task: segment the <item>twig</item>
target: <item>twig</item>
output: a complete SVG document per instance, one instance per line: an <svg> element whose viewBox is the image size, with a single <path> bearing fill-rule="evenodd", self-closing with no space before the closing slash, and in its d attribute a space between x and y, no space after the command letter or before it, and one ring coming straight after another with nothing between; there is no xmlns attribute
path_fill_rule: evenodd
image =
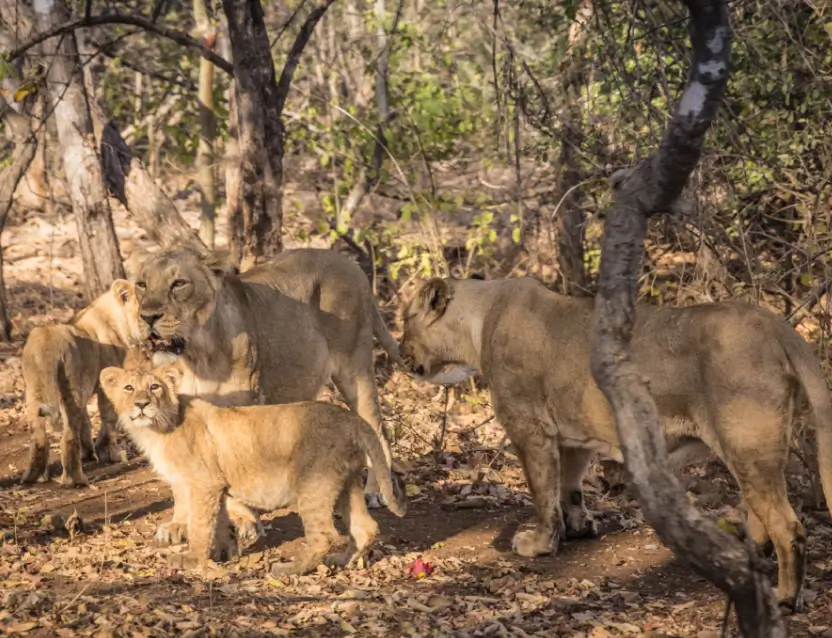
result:
<svg viewBox="0 0 832 638"><path fill-rule="evenodd" d="M188 48L199 50L202 56L233 77L234 73L232 64L212 51L206 44L191 37L182 31L159 25L149 19L140 16L120 14L89 16L55 26L43 32L34 35L26 42L7 54L7 60L12 61L24 55L28 50L53 37L72 33L81 28L106 25L126 25L139 27L147 31L168 39ZM329 4L335 0L328 0Z"/></svg>
<svg viewBox="0 0 832 638"><path fill-rule="evenodd" d="M309 13L296 38L291 48L277 84L276 106L278 114L282 113L290 89L292 78L305 48L316 26L334 0L325 0Z"/></svg>

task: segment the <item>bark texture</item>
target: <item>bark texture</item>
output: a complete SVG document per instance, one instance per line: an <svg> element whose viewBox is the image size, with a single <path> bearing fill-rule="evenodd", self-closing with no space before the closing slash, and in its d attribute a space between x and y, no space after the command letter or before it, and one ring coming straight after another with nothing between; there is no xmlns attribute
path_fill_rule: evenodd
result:
<svg viewBox="0 0 832 638"><path fill-rule="evenodd" d="M149 238L163 248L188 247L205 256L209 250L180 214L174 203L155 182L139 158L135 157L112 122L107 122L99 110L96 115L96 126L101 125L100 141L101 147L101 159L105 182L111 193L124 205L135 221L147 234Z"/></svg>
<svg viewBox="0 0 832 638"><path fill-rule="evenodd" d="M198 94L200 125L200 135L196 161L197 178L201 191L201 209L199 237L211 250L214 246L215 224L215 181L214 166L215 118L213 93L214 85L214 64L206 58L201 58L200 63ZM202 44L213 49L216 42L217 34L209 19L205 0L194 0L194 17Z"/></svg>
<svg viewBox="0 0 832 638"><path fill-rule="evenodd" d="M238 132L241 199L238 215L243 219L228 219L232 233L231 245L242 245L240 267L245 270L264 258L274 256L282 250L282 195L284 136L282 113L294 73L303 51L320 19L334 0L325 0L311 11L296 37L280 77L277 82L260 0L223 0L233 61L235 84L236 127Z"/></svg>
<svg viewBox="0 0 832 638"><path fill-rule="evenodd" d="M104 185L96 146L92 119L84 86L83 74L74 33L44 42L45 53L51 58L47 82L63 156L63 163L77 225L85 276L85 288L89 299L93 299L107 290L114 279L123 277L124 273L106 190ZM46 31L69 20L69 10L63 0L41 0L36 3L36 23L40 31Z"/></svg>
<svg viewBox="0 0 832 638"><path fill-rule="evenodd" d="M278 103L276 74L271 54L262 8L259 0L223 0L223 7L227 18L235 77L235 94L242 194L241 209L242 223L229 219L232 231L242 228L242 237L232 237L232 243L242 244L241 268L247 269L259 260L279 253L282 249L282 189L284 141L284 128Z"/></svg>
<svg viewBox="0 0 832 638"><path fill-rule="evenodd" d="M581 174L577 162L577 152L580 147L583 135L580 99L580 86L583 80L583 48L587 32L587 25L592 16L593 6L591 0L583 0L569 31L569 47L564 61L563 82L564 104L561 113L562 132L558 187L560 206L555 219L557 243L557 260L562 279L563 293L578 296L586 294L587 280L584 262L584 229L586 218L581 203Z"/></svg>
<svg viewBox="0 0 832 638"><path fill-rule="evenodd" d="M0 172L0 234L2 233L8 214L14 202L14 193L35 157L37 150L37 140L34 134L26 138L18 139L12 157L12 163ZM3 273L3 258L2 247L0 247L0 341L7 342L11 341L12 324L9 318L6 297L6 291Z"/></svg>
<svg viewBox="0 0 832 638"><path fill-rule="evenodd" d="M629 356L647 219L653 214L671 211L700 157L703 138L717 112L729 75L731 34L727 7L723 0L685 0L690 13L693 60L686 87L658 150L633 169L613 177L614 203L606 218L603 242L599 292L596 299L591 360L593 376L612 407L630 480L638 493L646 518L663 541L681 558L732 598L743 636L786 636L786 631L769 583L754 552L734 537L722 531L690 503L674 474L667 468L665 443L661 433L656 406L641 375Z"/></svg>

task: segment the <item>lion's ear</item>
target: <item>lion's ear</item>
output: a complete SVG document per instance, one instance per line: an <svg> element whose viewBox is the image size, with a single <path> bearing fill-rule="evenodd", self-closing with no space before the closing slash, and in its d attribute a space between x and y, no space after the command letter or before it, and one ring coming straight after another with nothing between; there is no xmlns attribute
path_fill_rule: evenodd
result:
<svg viewBox="0 0 832 638"><path fill-rule="evenodd" d="M222 278L239 274L239 271L233 261L230 252L222 250L218 250L201 258L204 265L212 271L217 278Z"/></svg>
<svg viewBox="0 0 832 638"><path fill-rule="evenodd" d="M433 277L423 284L419 292L420 301L424 310L429 313L435 314L437 318L441 317L446 310L451 297L450 287L446 281L437 277Z"/></svg>
<svg viewBox="0 0 832 638"><path fill-rule="evenodd" d="M178 394L183 376L183 372L177 363L160 366L153 372L161 377L168 386L174 395Z"/></svg>
<svg viewBox="0 0 832 638"><path fill-rule="evenodd" d="M115 297L122 305L126 305L129 301L135 297L135 289L132 283L124 279L116 279L111 286L111 290Z"/></svg>
<svg viewBox="0 0 832 638"><path fill-rule="evenodd" d="M144 248L137 247L133 249L129 257L125 263L125 269L131 278L135 278L139 273L144 263L151 257L152 253Z"/></svg>
<svg viewBox="0 0 832 638"><path fill-rule="evenodd" d="M112 366L106 368L101 371L99 378L100 385L106 396L112 400L113 399L116 388L119 384L123 370L117 367Z"/></svg>

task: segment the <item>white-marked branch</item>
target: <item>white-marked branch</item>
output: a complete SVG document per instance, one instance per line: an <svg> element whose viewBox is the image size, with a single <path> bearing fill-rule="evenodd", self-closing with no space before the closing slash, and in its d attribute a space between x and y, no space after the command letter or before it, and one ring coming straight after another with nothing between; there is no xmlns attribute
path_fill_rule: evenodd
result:
<svg viewBox="0 0 832 638"><path fill-rule="evenodd" d="M729 76L731 32L725 0L686 0L691 20L693 58L687 86L657 151L627 173L616 175L613 206L606 217L598 294L596 299L591 363L594 378L610 403L631 482L637 491L647 520L666 544L697 571L729 595L735 607L743 636L787 636L770 584L759 567L754 554L736 538L722 531L689 502L683 489L667 465L665 444L660 428L657 408L642 377L630 357L630 345L635 317L638 279L642 264L647 219L654 214L672 210L699 158L704 136L716 114Z"/></svg>

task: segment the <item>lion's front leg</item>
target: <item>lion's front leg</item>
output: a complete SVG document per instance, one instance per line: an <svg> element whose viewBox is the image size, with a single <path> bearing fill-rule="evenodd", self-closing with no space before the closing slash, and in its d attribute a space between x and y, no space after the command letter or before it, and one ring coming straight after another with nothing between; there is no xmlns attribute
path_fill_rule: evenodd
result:
<svg viewBox="0 0 832 638"><path fill-rule="evenodd" d="M205 565L210 560L218 561L233 558L236 553L230 534L223 487L215 485L193 485L189 487L188 499L189 507L187 524L189 544L188 552L183 565L189 569Z"/></svg>
<svg viewBox="0 0 832 638"><path fill-rule="evenodd" d="M560 539L565 533L562 513L559 500L561 471L559 449L554 438L546 434L541 425L527 424L521 428L510 428L506 425L510 438L513 430L516 436L513 438L534 503L536 519L533 530L518 531L512 541L512 549L523 557L530 557L557 552Z"/></svg>
<svg viewBox="0 0 832 638"><path fill-rule="evenodd" d="M266 536L257 514L243 503L227 495L225 505L229 516L237 531L237 538L245 544L251 544L257 541L261 536Z"/></svg>
<svg viewBox="0 0 832 638"><path fill-rule="evenodd" d="M159 525L154 538L159 545L168 545L184 543L187 539L187 530L189 510L189 494L186 486L174 483L171 487L173 493L174 505L173 517L170 522Z"/></svg>
<svg viewBox="0 0 832 638"><path fill-rule="evenodd" d="M567 538L595 537L597 533L597 524L585 505L582 487L584 476L595 454L595 451L576 448L560 448L561 470L561 505L564 517Z"/></svg>

